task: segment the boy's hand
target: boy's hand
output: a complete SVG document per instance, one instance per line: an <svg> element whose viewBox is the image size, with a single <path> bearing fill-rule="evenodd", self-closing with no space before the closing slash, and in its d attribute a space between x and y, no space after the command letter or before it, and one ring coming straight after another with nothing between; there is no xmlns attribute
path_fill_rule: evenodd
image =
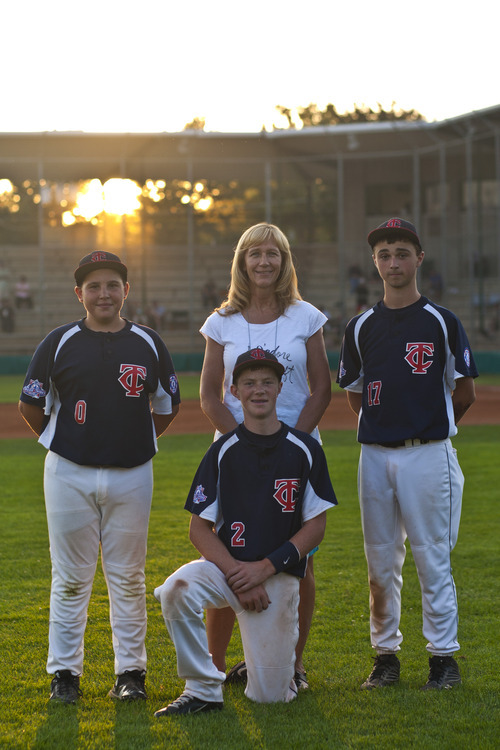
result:
<svg viewBox="0 0 500 750"><path fill-rule="evenodd" d="M250 611L254 611L258 613L264 610L266 610L271 602L263 585L258 585L248 591L237 595L240 602L244 609Z"/></svg>
<svg viewBox="0 0 500 750"><path fill-rule="evenodd" d="M226 577L227 582L233 592L238 596L263 583L276 572L274 567L268 558L262 560L253 562L235 561L235 565L227 572Z"/></svg>

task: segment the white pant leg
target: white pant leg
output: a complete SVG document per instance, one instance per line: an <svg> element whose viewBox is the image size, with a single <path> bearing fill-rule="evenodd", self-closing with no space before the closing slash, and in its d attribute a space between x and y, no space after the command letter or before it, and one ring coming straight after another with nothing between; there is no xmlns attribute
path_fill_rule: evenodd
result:
<svg viewBox="0 0 500 750"><path fill-rule="evenodd" d="M296 697L298 691L289 689L295 670L295 647L299 636L298 617L299 589L299 579L286 573L280 573L269 578L264 584L271 602L267 609L261 612L243 610L237 613L247 669L247 683L245 694L248 698L259 703L288 702Z"/></svg>
<svg viewBox="0 0 500 750"><path fill-rule="evenodd" d="M48 673L52 674L58 670L69 669L74 674L81 674L83 670L83 647L88 605L99 552L100 514L92 495L91 476L79 466L60 457L50 451L45 459L44 486L52 568L52 580L50 600Z"/></svg>
<svg viewBox="0 0 500 750"><path fill-rule="evenodd" d="M223 608L229 604L237 611L239 604L226 582L224 575L216 565L201 558L184 565L167 578L163 584L155 589L154 595L161 603L163 616L167 629L176 649L178 676L186 681L185 692L200 699L215 702L222 702L222 685L225 679L225 674L216 668L209 652L203 610L211 608Z"/></svg>
<svg viewBox="0 0 500 750"><path fill-rule="evenodd" d="M247 667L248 680L246 696L258 702L288 701L297 694L288 690L294 673L295 647L298 637L298 612L299 580L284 573L268 579L265 585L271 600L268 609L260 613L245 612L227 584L223 573L212 563L202 559L183 565L167 579L164 584L155 589L155 596L161 603L165 623L176 649L178 674L186 681L185 692L201 699L222 702L222 685L226 676L214 666L209 650L203 617L205 609L231 606L238 617Z"/></svg>
<svg viewBox="0 0 500 750"><path fill-rule="evenodd" d="M103 569L107 584L110 604L110 620L115 658L115 671L117 675L129 670L145 670L147 665L145 642L147 624L145 570L148 528L153 488L153 477L152 460L140 466L126 469L118 468L107 468L98 470L99 485L98 489L101 512L101 548Z"/></svg>
<svg viewBox="0 0 500 750"><path fill-rule="evenodd" d="M398 493L404 521L416 566L422 594L423 634L428 641L427 648L431 654L451 654L460 648L457 638L458 624L458 610L456 592L452 574L450 554L457 541L460 518L464 478L454 449L450 440L401 450L401 466L398 475Z"/></svg>
<svg viewBox="0 0 500 750"><path fill-rule="evenodd" d="M51 674L60 669L69 669L75 674L81 674L83 667L83 642L91 591L101 542L103 563L110 600L110 616L115 654L115 671L120 673L128 669L146 669L145 641L146 615L144 570L148 524L152 491L152 461L129 470L79 466L49 451L45 464L44 484L52 564L52 580L47 671Z"/></svg>
<svg viewBox="0 0 500 750"><path fill-rule="evenodd" d="M388 461L395 452L378 446L362 445L359 463L358 485L365 554L367 562L370 593L370 621L371 643L379 654L398 652L403 638L399 629L401 610L402 570L406 554L405 541L406 535L394 486L393 468Z"/></svg>

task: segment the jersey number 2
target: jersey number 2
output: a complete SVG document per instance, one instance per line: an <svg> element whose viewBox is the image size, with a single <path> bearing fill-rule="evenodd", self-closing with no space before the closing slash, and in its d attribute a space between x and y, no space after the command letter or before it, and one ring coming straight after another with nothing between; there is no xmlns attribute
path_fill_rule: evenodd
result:
<svg viewBox="0 0 500 750"><path fill-rule="evenodd" d="M233 534L231 538L231 547L245 547L245 540L243 534L245 529L245 525L241 522L233 522L231 525L231 530Z"/></svg>

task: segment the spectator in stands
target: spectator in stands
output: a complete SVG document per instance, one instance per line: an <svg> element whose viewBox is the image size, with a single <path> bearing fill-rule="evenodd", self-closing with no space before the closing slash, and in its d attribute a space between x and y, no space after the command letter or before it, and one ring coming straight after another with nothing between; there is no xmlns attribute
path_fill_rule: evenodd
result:
<svg viewBox="0 0 500 750"><path fill-rule="evenodd" d="M0 303L4 300L8 300L10 297L10 271L6 266L4 261L0 259Z"/></svg>
<svg viewBox="0 0 500 750"><path fill-rule="evenodd" d="M148 306L147 311L148 325L157 331L163 330L166 326L166 307L159 302L155 300Z"/></svg>
<svg viewBox="0 0 500 750"><path fill-rule="evenodd" d="M0 311L1 331L4 333L13 333L15 328L15 315L14 308L9 299L3 299L0 304Z"/></svg>
<svg viewBox="0 0 500 750"><path fill-rule="evenodd" d="M201 292L202 298L202 304L205 309L213 309L217 307L220 301L219 298L216 285L213 279L210 276L202 288Z"/></svg>
<svg viewBox="0 0 500 750"><path fill-rule="evenodd" d="M428 286L429 290L428 293L432 300L436 302L440 302L442 298L443 290L443 279L441 275L437 269L432 269L428 279Z"/></svg>
<svg viewBox="0 0 500 750"><path fill-rule="evenodd" d="M356 313L362 312L368 309L369 295L369 291L368 286L364 277L360 277L359 282L357 286L355 291L356 297Z"/></svg>
<svg viewBox="0 0 500 750"><path fill-rule="evenodd" d="M31 309L33 305L30 285L25 275L21 275L15 285L15 304L17 309L24 308Z"/></svg>

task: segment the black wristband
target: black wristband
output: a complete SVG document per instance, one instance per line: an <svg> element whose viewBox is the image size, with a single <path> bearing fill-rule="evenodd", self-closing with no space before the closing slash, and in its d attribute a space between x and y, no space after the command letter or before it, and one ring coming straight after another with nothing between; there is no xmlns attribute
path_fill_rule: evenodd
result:
<svg viewBox="0 0 500 750"><path fill-rule="evenodd" d="M272 553L266 556L271 562L275 568L277 574L297 565L300 560L300 554L298 550L292 542L287 541Z"/></svg>

